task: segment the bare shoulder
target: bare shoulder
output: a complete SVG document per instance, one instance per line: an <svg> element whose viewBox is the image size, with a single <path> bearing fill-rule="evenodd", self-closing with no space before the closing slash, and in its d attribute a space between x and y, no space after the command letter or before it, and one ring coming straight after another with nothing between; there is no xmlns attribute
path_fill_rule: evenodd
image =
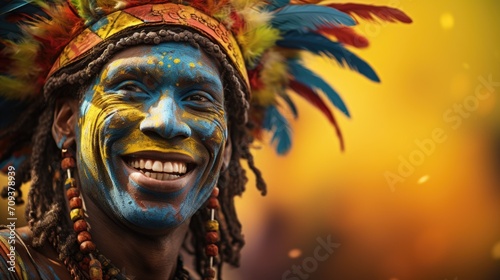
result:
<svg viewBox="0 0 500 280"><path fill-rule="evenodd" d="M7 226L0 226L0 279L53 279L56 274L58 280L70 279L69 273L57 258L55 251L49 246L35 249L31 245L32 234L28 227L15 228Z"/></svg>

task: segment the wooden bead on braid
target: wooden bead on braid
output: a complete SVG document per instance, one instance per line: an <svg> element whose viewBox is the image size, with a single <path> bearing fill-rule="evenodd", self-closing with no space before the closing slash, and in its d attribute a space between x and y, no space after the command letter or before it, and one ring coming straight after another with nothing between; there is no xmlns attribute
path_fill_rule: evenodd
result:
<svg viewBox="0 0 500 280"><path fill-rule="evenodd" d="M89 275L91 280L99 280L103 279L102 271L102 267L100 262L96 259L92 259L89 264Z"/></svg>
<svg viewBox="0 0 500 280"><path fill-rule="evenodd" d="M209 262L208 266L205 271L203 280L214 280L216 273L214 266L214 259L218 254L218 247L216 244L219 240L219 225L215 218L215 212L220 206L219 202L217 198L219 193L218 187L214 187L210 197L207 202L207 207L210 212L210 220L206 224L206 242L205 253L209 258Z"/></svg>
<svg viewBox="0 0 500 280"><path fill-rule="evenodd" d="M90 277L91 280L103 280L102 265L98 259L94 258L92 254L96 251L96 247L88 230L88 226L85 220L83 205L80 191L71 173L72 169L76 167L76 162L72 154L65 149L62 149L62 155L61 168L66 172L67 176L65 183L66 195L70 209L70 216L74 230L77 235L77 240L79 244L80 252L85 256L79 263L80 268L86 271Z"/></svg>

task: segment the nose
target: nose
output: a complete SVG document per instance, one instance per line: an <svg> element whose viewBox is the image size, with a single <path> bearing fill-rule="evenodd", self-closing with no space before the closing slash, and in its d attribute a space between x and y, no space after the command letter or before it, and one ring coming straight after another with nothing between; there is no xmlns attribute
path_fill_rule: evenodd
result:
<svg viewBox="0 0 500 280"><path fill-rule="evenodd" d="M182 115L184 110L178 106L174 98L167 96L162 96L156 103L149 108L147 116L140 124L140 130L146 134L156 134L161 137L167 139L178 137L186 138L191 136L191 129L184 120Z"/></svg>

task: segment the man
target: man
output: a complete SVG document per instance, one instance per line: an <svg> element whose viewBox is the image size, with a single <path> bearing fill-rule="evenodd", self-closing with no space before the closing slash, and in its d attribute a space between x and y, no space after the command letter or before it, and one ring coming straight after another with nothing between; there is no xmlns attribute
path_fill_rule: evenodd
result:
<svg viewBox="0 0 500 280"><path fill-rule="evenodd" d="M16 171L16 182L5 194L19 197L21 183L32 179L27 209L28 227L16 231L4 230L0 236L1 272L12 279L51 279L53 274L62 279L126 279L132 275L145 279L191 279L178 255L182 245L196 255L196 271L206 279L222 278L214 269L226 262L237 266L243 241L240 224L235 213L233 197L242 193L247 180L240 160L245 159L256 176L258 188L265 194L265 185L249 151L249 146L262 130L271 130L278 152L286 152L290 145L290 132L286 121L277 109L278 102L285 102L295 114L296 110L285 89L290 88L313 103L336 125L332 113L318 96L317 88L321 88L334 105L348 115L346 107L330 86L300 63L300 50L327 54L373 80L379 78L366 63L322 34L340 32L356 22L349 16L349 6L292 5L287 2L233 1L211 1L169 3L164 1L59 1L29 5L23 2L3 10L10 12L43 8L18 37L4 42L3 53L10 66L3 78L2 107L16 108L16 113L2 125L0 163ZM385 8L401 21L410 20L396 9ZM12 261L10 240L16 244Z"/></svg>

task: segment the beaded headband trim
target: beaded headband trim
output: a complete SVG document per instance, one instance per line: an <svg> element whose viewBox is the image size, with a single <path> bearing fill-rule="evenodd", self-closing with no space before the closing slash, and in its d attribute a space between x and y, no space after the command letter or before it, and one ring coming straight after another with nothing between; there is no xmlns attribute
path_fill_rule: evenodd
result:
<svg viewBox="0 0 500 280"><path fill-rule="evenodd" d="M216 41L223 49L235 66L246 83L247 88L250 88L247 72L241 51L234 37L224 26L216 20L192 7L178 4L167 3L165 4L153 4L134 7L114 12L104 17L91 26L86 29L73 39L63 50L53 65L48 75L50 76L60 69L68 65L84 55L91 49L103 41L124 30L146 24L149 26L158 25L174 25L183 26L195 29L204 35Z"/></svg>

